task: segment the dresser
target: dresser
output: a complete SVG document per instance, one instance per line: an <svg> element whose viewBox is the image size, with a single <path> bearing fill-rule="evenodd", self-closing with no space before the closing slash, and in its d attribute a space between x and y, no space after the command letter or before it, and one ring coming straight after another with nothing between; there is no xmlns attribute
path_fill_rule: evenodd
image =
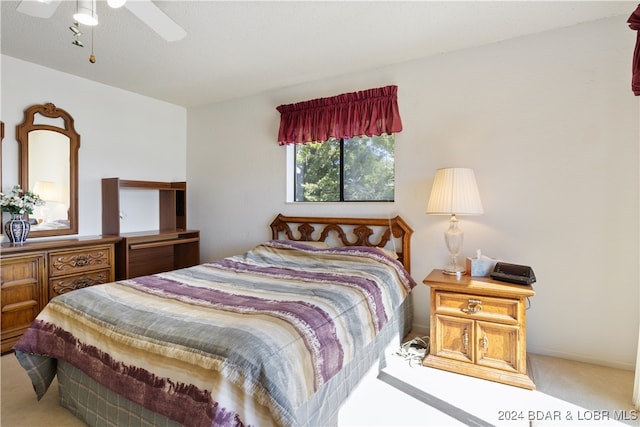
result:
<svg viewBox="0 0 640 427"><path fill-rule="evenodd" d="M116 237L82 237L82 238L27 242L21 245L2 244L0 250L0 294L1 316L1 350L3 354L10 351L14 345L49 300L55 296L78 289L115 280L114 246L120 239Z"/></svg>
<svg viewBox="0 0 640 427"><path fill-rule="evenodd" d="M430 351L423 361L423 365L534 390L536 386L527 374L526 349L526 310L529 298L536 295L532 287L499 282L487 277L453 276L444 274L441 270L434 270L422 282L430 288Z"/></svg>

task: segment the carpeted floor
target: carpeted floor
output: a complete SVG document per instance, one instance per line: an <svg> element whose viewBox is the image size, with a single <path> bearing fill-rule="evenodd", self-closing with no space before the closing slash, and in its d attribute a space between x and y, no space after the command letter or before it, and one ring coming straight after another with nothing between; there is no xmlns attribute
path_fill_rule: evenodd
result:
<svg viewBox="0 0 640 427"><path fill-rule="evenodd" d="M429 368L409 364L397 358L389 358L389 363L382 373L366 379L367 386L361 385L345 404L341 412L340 425L349 426L393 425L410 426L609 426L639 426L638 413L631 404L634 372L615 369L539 355L530 355L530 365L537 388L532 391ZM372 405L370 396L381 396L382 405Z"/></svg>
<svg viewBox="0 0 640 427"><path fill-rule="evenodd" d="M640 426L637 415L631 404L634 372L626 371L538 355L530 355L530 365L538 390L531 391L420 366L394 356L388 356L388 366L379 374L376 370L371 372L349 398L341 411L339 426L461 426L465 425L544 426L572 425L600 427L604 425L619 426ZM22 426L37 427L52 426L71 427L84 425L58 404L56 383L39 403L25 374L12 353L1 357L1 402L0 425L4 427Z"/></svg>

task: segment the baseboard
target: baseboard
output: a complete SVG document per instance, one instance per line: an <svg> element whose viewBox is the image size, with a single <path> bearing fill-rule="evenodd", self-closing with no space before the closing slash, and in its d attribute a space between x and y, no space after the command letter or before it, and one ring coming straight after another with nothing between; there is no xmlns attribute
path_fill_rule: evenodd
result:
<svg viewBox="0 0 640 427"><path fill-rule="evenodd" d="M603 360L572 353L561 352L539 347L527 345L527 353L559 358L569 360L586 363L618 369L629 371L634 371L636 367L633 363L628 363L609 360Z"/></svg>
<svg viewBox="0 0 640 427"><path fill-rule="evenodd" d="M413 323L412 325L412 329L411 330L412 334L422 336L429 335L430 333L430 328L428 324L424 325L426 324Z"/></svg>

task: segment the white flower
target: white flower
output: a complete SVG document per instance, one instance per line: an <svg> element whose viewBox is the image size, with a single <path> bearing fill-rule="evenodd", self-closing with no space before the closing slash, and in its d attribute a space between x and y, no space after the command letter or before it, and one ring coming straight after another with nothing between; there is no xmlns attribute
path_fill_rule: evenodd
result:
<svg viewBox="0 0 640 427"><path fill-rule="evenodd" d="M12 214L32 214L34 207L44 205L45 203L38 195L31 192L24 192L18 184L11 189L11 193L7 195L0 192L0 211L4 212L8 212Z"/></svg>

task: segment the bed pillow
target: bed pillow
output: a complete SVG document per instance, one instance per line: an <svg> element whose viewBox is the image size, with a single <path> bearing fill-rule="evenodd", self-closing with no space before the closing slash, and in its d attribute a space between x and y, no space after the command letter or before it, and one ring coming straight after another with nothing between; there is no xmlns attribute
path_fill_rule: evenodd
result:
<svg viewBox="0 0 640 427"><path fill-rule="evenodd" d="M286 240L289 242L294 242L298 244L302 244L313 247L317 249L327 249L333 247L326 242L318 241L308 241ZM394 259L400 259L395 250L372 246L383 252L388 256Z"/></svg>
<svg viewBox="0 0 640 427"><path fill-rule="evenodd" d="M370 249L374 249L382 252L388 256L398 261L399 257L395 250L376 246L353 246L356 248L360 247L363 248Z"/></svg>
<svg viewBox="0 0 640 427"><path fill-rule="evenodd" d="M326 249L331 247L330 245L325 242L319 241L305 241L289 240L289 242L293 242L298 244L302 244L313 247L319 249Z"/></svg>
<svg viewBox="0 0 640 427"><path fill-rule="evenodd" d="M400 259L399 258L398 254L393 250L379 247L377 248L392 258L396 260Z"/></svg>

